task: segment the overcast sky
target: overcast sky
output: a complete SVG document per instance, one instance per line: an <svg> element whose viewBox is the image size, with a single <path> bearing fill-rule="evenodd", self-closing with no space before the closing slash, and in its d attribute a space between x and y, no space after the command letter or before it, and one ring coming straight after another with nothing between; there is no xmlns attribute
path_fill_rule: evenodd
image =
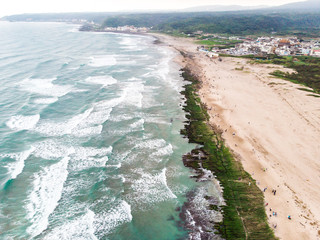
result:
<svg viewBox="0 0 320 240"><path fill-rule="evenodd" d="M205 5L242 5L246 6L263 5L279 5L293 2L304 1L302 0L1 0L0 13L0 17L7 15L26 13L60 12L99 12L132 10L155 9L153 10L163 9L167 10L188 8L189 7Z"/></svg>

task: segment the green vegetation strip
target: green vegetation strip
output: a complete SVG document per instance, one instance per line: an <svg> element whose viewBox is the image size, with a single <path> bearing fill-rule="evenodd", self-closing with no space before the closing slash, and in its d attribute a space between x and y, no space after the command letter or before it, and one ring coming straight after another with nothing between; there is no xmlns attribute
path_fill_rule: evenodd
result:
<svg viewBox="0 0 320 240"><path fill-rule="evenodd" d="M226 39L214 38L210 38L207 40L199 40L195 42L198 44L205 45L213 47L217 47L222 49L235 47L235 44L240 43L244 42L243 41L233 40Z"/></svg>
<svg viewBox="0 0 320 240"><path fill-rule="evenodd" d="M264 198L263 194L249 174L243 168L241 163L234 158L222 140L219 134L214 131L212 127L208 124L209 118L205 107L201 102L197 92L200 86L200 82L196 77L192 75L188 69L183 69L182 77L191 83L185 86L185 90L181 93L186 96L186 105L184 109L187 113L187 124L181 132L189 138L189 142L193 143L202 144L200 150L206 154L205 158L201 160L202 166L215 174L220 183L223 187L223 196L227 205L221 206L223 217L222 223L217 223L215 227L224 239L238 239L276 239L272 230L268 225L264 205ZM188 164L190 167L199 168L199 160L193 158L193 163Z"/></svg>
<svg viewBox="0 0 320 240"><path fill-rule="evenodd" d="M288 68L294 69L297 72L289 73L278 70L274 71L271 75L283 79L288 80L294 83L303 85L311 88L315 91L310 91L314 93L314 96L318 96L316 94L320 94L320 58L313 57L307 56L285 56L269 55L265 57L247 56L243 56L246 58L254 59L253 61L254 63L275 64L282 65ZM307 91L302 88L300 90Z"/></svg>

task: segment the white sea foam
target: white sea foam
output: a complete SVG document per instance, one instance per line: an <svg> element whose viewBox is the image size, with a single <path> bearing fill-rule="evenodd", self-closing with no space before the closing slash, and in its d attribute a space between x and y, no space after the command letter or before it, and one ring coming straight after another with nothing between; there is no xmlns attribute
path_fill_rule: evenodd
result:
<svg viewBox="0 0 320 240"><path fill-rule="evenodd" d="M168 192L170 193L168 194L170 198L176 198L178 197L174 194L173 193L170 188L169 188L167 184L166 171L168 169L164 168L161 173L160 176L161 179L163 184Z"/></svg>
<svg viewBox="0 0 320 240"><path fill-rule="evenodd" d="M86 159L86 158L95 156L100 157L104 156L111 153L112 151L112 146L105 148L99 148L101 149L96 148L86 147L76 147L75 150L75 158L80 159Z"/></svg>
<svg viewBox="0 0 320 240"><path fill-rule="evenodd" d="M108 165L105 167L110 168L114 168L118 169L121 168L122 164L120 163L119 163L115 165Z"/></svg>
<svg viewBox="0 0 320 240"><path fill-rule="evenodd" d="M57 142L58 141L50 140L46 140L33 144L34 149L34 153L33 154L37 157L50 160L55 159L72 154L76 151L75 150L74 148Z"/></svg>
<svg viewBox="0 0 320 240"><path fill-rule="evenodd" d="M55 228L48 234L42 239L47 240L52 240L56 239L63 240L98 240L98 239L94 234L94 230L95 232L93 225L95 217L95 215L93 211L89 210L88 209L86 214L73 220L64 222L64 224L60 226Z"/></svg>
<svg viewBox="0 0 320 240"><path fill-rule="evenodd" d="M13 179L17 178L18 175L22 173L23 170L25 165L25 161L31 154L34 150L34 147L31 147L31 148L23 152L17 153L4 154L0 154L0 158L4 158L6 157L11 158L16 160L17 161L8 164L7 166L9 177L9 179Z"/></svg>
<svg viewBox="0 0 320 240"><path fill-rule="evenodd" d="M144 49L145 49L144 44L141 44L142 39L140 38L135 38L129 37L131 38L126 37L122 37L120 43L122 46L119 48L131 51L140 51Z"/></svg>
<svg viewBox="0 0 320 240"><path fill-rule="evenodd" d="M141 79L140 78L132 77L128 79L129 82L133 82L141 84Z"/></svg>
<svg viewBox="0 0 320 240"><path fill-rule="evenodd" d="M39 123L37 128L35 129L36 131L46 135L53 136L60 136L66 134L71 134L76 135L76 131L80 129L76 129L78 125L86 119L90 115L93 110L93 108L89 108L91 109L87 109L84 113L79 114L64 122L58 122L44 121ZM90 126L85 126L81 128L85 128ZM81 133L79 130L81 136L84 132Z"/></svg>
<svg viewBox="0 0 320 240"><path fill-rule="evenodd" d="M93 77L89 77L85 80L87 83L103 85L104 86L113 85L111 84L116 84L117 82L118 81L114 78L110 76L95 76Z"/></svg>
<svg viewBox="0 0 320 240"><path fill-rule="evenodd" d="M165 146L157 149L158 150L154 152L149 156L153 157L157 157L171 155L173 152L173 148L171 144L169 144Z"/></svg>
<svg viewBox="0 0 320 240"><path fill-rule="evenodd" d="M94 224L95 230L96 233L98 237L102 237L110 232L117 227L125 223L132 222L131 207L126 201L121 200L107 212L103 212L96 216Z"/></svg>
<svg viewBox="0 0 320 240"><path fill-rule="evenodd" d="M19 85L23 90L33 93L46 96L59 97L63 96L70 92L72 90L72 86L68 85L61 85L53 84L52 82L57 79L54 78L50 79L33 79L27 78L20 82Z"/></svg>
<svg viewBox="0 0 320 240"><path fill-rule="evenodd" d="M40 142L33 145L33 154L37 157L50 160L57 159L65 156L69 156L70 158L68 165L69 169L74 170L81 170L93 167L105 167L106 163L108 160L108 156L106 156L112 152L112 146L105 148L96 148L90 147L72 146L66 145L53 140L48 140Z"/></svg>
<svg viewBox="0 0 320 240"><path fill-rule="evenodd" d="M132 193L128 197L128 201L133 201L135 205L139 206L139 208L143 208L148 205L151 204L177 198L176 196L167 185L166 172L166 167L160 173L151 175L153 174L144 173L143 170L138 171L140 177L132 183Z"/></svg>
<svg viewBox="0 0 320 240"><path fill-rule="evenodd" d="M45 168L38 173L34 174L33 188L30 193L28 199L29 202L26 206L27 213L27 217L31 224L27 229L27 232L33 237L37 236L47 228L48 224L48 217L54 210L58 204L58 202L61 197L63 186L67 178L68 174L67 168L69 160L69 157L65 157L57 163Z"/></svg>
<svg viewBox="0 0 320 240"><path fill-rule="evenodd" d="M6 122L6 125L10 128L14 130L29 130L34 128L38 122L40 118L40 115L38 114L35 115L25 116L22 115L12 116L9 121Z"/></svg>
<svg viewBox="0 0 320 240"><path fill-rule="evenodd" d="M144 87L143 83L139 82L131 82L127 84L126 83L126 88L123 89L123 97L126 104L135 106L139 108L143 107L142 106L142 101L143 97L142 93L144 89Z"/></svg>
<svg viewBox="0 0 320 240"><path fill-rule="evenodd" d="M124 65L135 65L137 64L136 60L131 59L133 58L133 56L119 55L115 55L117 61L117 65L119 66Z"/></svg>
<svg viewBox="0 0 320 240"><path fill-rule="evenodd" d="M119 73L128 72L129 70L124 69L120 69L118 70L113 70L112 73Z"/></svg>
<svg viewBox="0 0 320 240"><path fill-rule="evenodd" d="M99 56L96 56L90 57L89 66L96 67L110 66L115 65L117 64L117 60L116 60L115 56L111 55L103 55Z"/></svg>
<svg viewBox="0 0 320 240"><path fill-rule="evenodd" d="M137 39L133 38L129 37L131 38L126 37L122 37L121 41L120 42L121 45L126 45L137 46L138 44L138 43Z"/></svg>
<svg viewBox="0 0 320 240"><path fill-rule="evenodd" d="M195 195L190 198L188 208L191 210L186 210L185 217L186 215L186 226L190 231L189 235L189 239L215 239L216 235L210 231L213 222L221 222L223 218L222 214L219 212L214 210L210 210L210 206L213 204L215 205L217 204L216 200L209 195L207 190L205 186L201 186L196 189ZM201 219L201 221L198 220Z"/></svg>
<svg viewBox="0 0 320 240"><path fill-rule="evenodd" d="M68 32L73 33L78 33L81 26L82 25L76 25L76 26L69 30L68 31Z"/></svg>
<svg viewBox="0 0 320 240"><path fill-rule="evenodd" d="M94 126L85 128L81 128L81 129L76 128L72 130L71 134L78 137L84 137L88 136L97 135L101 134L103 128L102 125L97 125L99 126Z"/></svg>
<svg viewBox="0 0 320 240"><path fill-rule="evenodd" d="M112 109L104 109L100 110L97 108L94 112L92 108L81 114L75 116L67 121L61 122L44 121L39 123L37 128L35 130L43 134L51 136L61 136L67 134L76 136L83 137L100 134L103 128L101 124L105 122L108 119Z"/></svg>
<svg viewBox="0 0 320 240"><path fill-rule="evenodd" d="M115 122L119 122L133 119L136 116L132 114L122 114L120 115L115 115L110 117L109 120L110 121Z"/></svg>
<svg viewBox="0 0 320 240"><path fill-rule="evenodd" d="M98 104L94 104L94 110L84 119L78 125L79 128L85 128L91 126L101 125L102 124L109 119L112 109L112 107L108 108L103 108L105 107L98 106Z"/></svg>
<svg viewBox="0 0 320 240"><path fill-rule="evenodd" d="M195 227L196 222L195 222L193 217L190 212L191 211L186 210L186 221L193 227Z"/></svg>
<svg viewBox="0 0 320 240"><path fill-rule="evenodd" d="M58 99L57 97L53 97L51 98L38 98L34 99L34 100L33 102L37 104L51 104L59 100Z"/></svg>
<svg viewBox="0 0 320 240"><path fill-rule="evenodd" d="M150 75L148 76L152 76L157 78L161 81L167 84L173 89L178 92L180 92L183 90L182 87L182 81L178 78L175 79L174 77L170 76L171 69L172 65L171 66L170 62L174 56L174 52L170 50L166 49L162 49L162 54L166 57L161 58L160 62L156 65L152 66L154 71L150 71Z"/></svg>
<svg viewBox="0 0 320 240"><path fill-rule="evenodd" d="M123 37L120 42L121 45L123 45L119 48L130 50L138 50L138 44L136 40L137 39Z"/></svg>
<svg viewBox="0 0 320 240"><path fill-rule="evenodd" d="M169 119L165 120L163 118L159 117L146 117L146 122L148 123L152 123L166 125L170 125L171 123L167 120Z"/></svg>
<svg viewBox="0 0 320 240"><path fill-rule="evenodd" d="M163 139L148 139L144 141L137 144L136 145L137 148L143 148L152 149L156 149L164 147L167 145L166 141Z"/></svg>
<svg viewBox="0 0 320 240"><path fill-rule="evenodd" d="M131 124L130 123L130 128L133 129L138 129L136 128L141 129L143 130L144 128L144 121L145 123L144 119L141 119L137 121Z"/></svg>
<svg viewBox="0 0 320 240"><path fill-rule="evenodd" d="M122 102L123 102L124 98L123 94L121 97L115 98L109 100L105 100L98 102L95 103L94 106L99 109L109 109L114 107L118 105Z"/></svg>
<svg viewBox="0 0 320 240"><path fill-rule="evenodd" d="M83 113L77 115L73 117L69 120L67 126L68 124L68 132L66 133L71 133L73 129L77 126L89 116L93 110L93 108L90 108L88 109Z"/></svg>
<svg viewBox="0 0 320 240"><path fill-rule="evenodd" d="M108 156L106 156L112 152L112 148L111 146L107 148L100 148L100 149L88 147L75 147L75 153L70 157L72 157L69 166L70 164L70 169L77 171L86 169L94 167L105 167L108 160Z"/></svg>

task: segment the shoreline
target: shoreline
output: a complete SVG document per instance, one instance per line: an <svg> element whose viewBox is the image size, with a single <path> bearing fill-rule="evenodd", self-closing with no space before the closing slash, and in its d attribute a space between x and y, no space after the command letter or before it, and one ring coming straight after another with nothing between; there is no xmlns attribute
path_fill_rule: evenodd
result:
<svg viewBox="0 0 320 240"><path fill-rule="evenodd" d="M266 204L265 211L268 215L269 226L274 228L276 236L282 239L320 239L320 231L319 221L320 211L319 207L320 197L319 193L320 167L317 159L320 155L320 148L317 140L320 135L320 107L319 102L316 98L308 97L301 91L297 90L297 85L284 80L271 77L268 73L278 69L289 71L294 71L275 65L267 65L248 64L246 59L224 58L222 62L212 60L196 51L196 45L189 39L182 39L160 34L149 34L161 40L163 44L172 48L179 52L184 52L186 56L179 56L174 60L182 66L190 65L194 75L200 78L201 83L199 94L202 102L207 106L210 117L210 124L221 133L223 139L237 161L241 162L244 168L256 181L259 188L264 195ZM243 71L235 70L243 65ZM278 213L277 217L273 216L274 212ZM292 220L287 219L289 214ZM272 190L276 190L276 195Z"/></svg>
<svg viewBox="0 0 320 240"><path fill-rule="evenodd" d="M214 185L215 180L219 186L223 188L222 195L220 199L211 198L208 193L202 196L205 199L210 201L210 204L202 204L203 212L218 212L224 217L215 222L206 214L198 215L197 224L206 231L199 231L200 239L222 239L275 239L274 235L267 222L267 217L264 211L264 203L262 194L249 174L243 170L241 163L236 161L230 152L225 146L220 134L212 128L209 122L209 117L206 106L201 103L198 93L200 82L198 78L192 74L188 66L183 69L182 77L186 80L191 83L186 86L183 92L187 100L184 109L187 113L188 123L182 131L182 134L188 137L190 143L200 144L183 158L184 165L194 170L196 174L197 181L204 178L210 184ZM207 237L206 232L211 232L215 235ZM219 233L216 236L215 232Z"/></svg>

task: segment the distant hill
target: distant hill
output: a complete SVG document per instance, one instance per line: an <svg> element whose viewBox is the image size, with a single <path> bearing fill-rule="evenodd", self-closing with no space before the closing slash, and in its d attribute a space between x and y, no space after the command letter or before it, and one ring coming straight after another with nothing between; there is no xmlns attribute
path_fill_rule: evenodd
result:
<svg viewBox="0 0 320 240"><path fill-rule="evenodd" d="M304 1L296 2L292 3L270 8L270 9L279 10L289 10L302 11L306 11L319 12L320 10L320 1L318 0L306 0L308 1Z"/></svg>
<svg viewBox="0 0 320 240"><path fill-rule="evenodd" d="M76 22L81 23L82 20L85 20L89 22L101 23L108 17L116 15L120 13L96 12L82 12L80 13L45 13L23 14L7 16L6 16L0 19L0 20L7 21L13 21L11 22L19 21L40 22Z"/></svg>
<svg viewBox="0 0 320 240"><path fill-rule="evenodd" d="M181 12L230 12L249 11L250 13L255 12L276 12L280 11L281 12L285 11L286 12L290 11L301 12L319 12L320 10L320 0L307 0L303 1L301 0L296 2L282 5L273 7L269 7L264 5L256 6L251 6L229 5L215 5L199 6L190 8L182 9Z"/></svg>
<svg viewBox="0 0 320 240"><path fill-rule="evenodd" d="M169 12L119 13L61 13L39 14L26 14L9 16L2 18L2 20L13 21L26 21L49 22L51 21L81 23L85 24L92 21L101 25L102 28L107 27L115 27L128 25L132 25L138 27L149 27L162 32L191 34L197 31L202 31L208 33L221 33L235 35L268 34L276 33L279 34L289 34L299 36L306 36L319 37L320 33L320 0L309 0L302 2L298 2L270 8L264 8L252 9L252 7L230 6L203 6L181 10L182 11Z"/></svg>
<svg viewBox="0 0 320 240"><path fill-rule="evenodd" d="M263 5L257 6L249 6L231 5L209 5L205 6L200 6L182 9L181 12L219 12L232 11L236 11L251 10L267 8L268 7Z"/></svg>

